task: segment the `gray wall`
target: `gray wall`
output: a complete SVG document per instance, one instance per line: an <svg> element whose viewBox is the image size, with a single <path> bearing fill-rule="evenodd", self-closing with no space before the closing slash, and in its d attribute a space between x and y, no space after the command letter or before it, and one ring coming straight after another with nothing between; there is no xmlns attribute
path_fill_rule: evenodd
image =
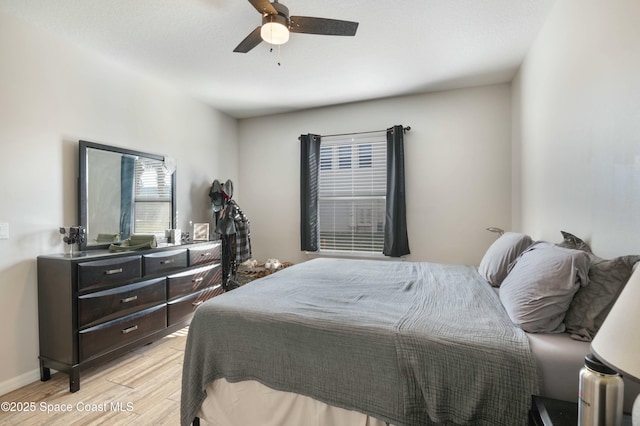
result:
<svg viewBox="0 0 640 426"><path fill-rule="evenodd" d="M568 0L557 2L513 83L513 134L514 196L513 222L516 227L526 230L535 238L556 241L561 239L560 230L566 230L588 240L597 254L606 257L640 253L640 94L640 3L636 0L597 1Z"/></svg>
<svg viewBox="0 0 640 426"><path fill-rule="evenodd" d="M241 161L239 184L243 191L242 208L250 218L254 257L260 260L270 258L298 262L308 258L299 250L299 181L300 153L298 136L303 133L329 134L384 129L396 124L410 125L412 130L405 135L405 156L408 221L411 253L409 260L477 264L495 236L484 229L489 226L511 227L511 148L511 99L510 86L505 84L403 97L241 120L239 130L239 154Z"/></svg>
<svg viewBox="0 0 640 426"><path fill-rule="evenodd" d="M0 395L38 379L38 348L36 259L38 255L61 252L66 249L57 227L77 224L76 209L78 160L78 140L83 139L177 158L179 224L186 230L189 220L206 223L210 218L209 186L214 177L236 178L238 165L236 147L237 121L179 93L160 82L118 65L0 13L0 142L3 164L0 170L0 222L10 223L10 240L0 240L0 322L4 325L0 330Z"/></svg>

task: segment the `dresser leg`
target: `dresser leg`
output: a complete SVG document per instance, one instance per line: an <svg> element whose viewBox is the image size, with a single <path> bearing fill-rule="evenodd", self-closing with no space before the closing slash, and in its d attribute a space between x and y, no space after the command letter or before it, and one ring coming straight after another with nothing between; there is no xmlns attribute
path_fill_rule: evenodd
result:
<svg viewBox="0 0 640 426"><path fill-rule="evenodd" d="M44 365L44 361L40 359L39 364L40 362L40 377L41 381L48 381L50 378L50 369Z"/></svg>
<svg viewBox="0 0 640 426"><path fill-rule="evenodd" d="M75 393L73 392L77 392L80 388L80 369L78 365L72 367L69 373L69 382L70 392Z"/></svg>

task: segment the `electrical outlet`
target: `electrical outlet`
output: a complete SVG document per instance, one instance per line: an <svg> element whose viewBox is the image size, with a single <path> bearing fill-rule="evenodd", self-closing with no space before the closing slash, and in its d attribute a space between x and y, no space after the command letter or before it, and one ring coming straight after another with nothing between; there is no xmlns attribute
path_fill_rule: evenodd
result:
<svg viewBox="0 0 640 426"><path fill-rule="evenodd" d="M0 239L9 239L9 224L7 223L0 223Z"/></svg>

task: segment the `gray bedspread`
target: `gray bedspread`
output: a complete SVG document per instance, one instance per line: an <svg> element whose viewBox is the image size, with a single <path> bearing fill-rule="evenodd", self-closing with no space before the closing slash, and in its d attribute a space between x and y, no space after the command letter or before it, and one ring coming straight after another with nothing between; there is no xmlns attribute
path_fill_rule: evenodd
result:
<svg viewBox="0 0 640 426"><path fill-rule="evenodd" d="M409 262L329 259L315 259L291 267L206 302L197 309L189 330L183 368L181 422L185 426L191 422L205 397L205 387L213 380L224 377L229 381L256 380L271 388L303 394L332 405L358 411L397 425L459 424L488 425L525 425L531 395L538 391L536 367L525 333L511 323L496 294L472 266Z"/></svg>

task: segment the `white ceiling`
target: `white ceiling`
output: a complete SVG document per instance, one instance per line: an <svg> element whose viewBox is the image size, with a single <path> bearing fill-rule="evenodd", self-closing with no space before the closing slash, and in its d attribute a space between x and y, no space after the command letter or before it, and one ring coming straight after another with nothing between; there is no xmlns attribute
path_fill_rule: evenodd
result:
<svg viewBox="0 0 640 426"><path fill-rule="evenodd" d="M359 25L356 37L345 37L293 34L287 44L270 52L268 44L263 43L248 53L233 53L233 49L261 22L260 15L247 0L0 0L1 10L160 79L234 117L242 118L314 107L475 85L507 82L511 80L542 25L555 0L322 0L282 0L292 15L309 16L358 21Z"/></svg>

